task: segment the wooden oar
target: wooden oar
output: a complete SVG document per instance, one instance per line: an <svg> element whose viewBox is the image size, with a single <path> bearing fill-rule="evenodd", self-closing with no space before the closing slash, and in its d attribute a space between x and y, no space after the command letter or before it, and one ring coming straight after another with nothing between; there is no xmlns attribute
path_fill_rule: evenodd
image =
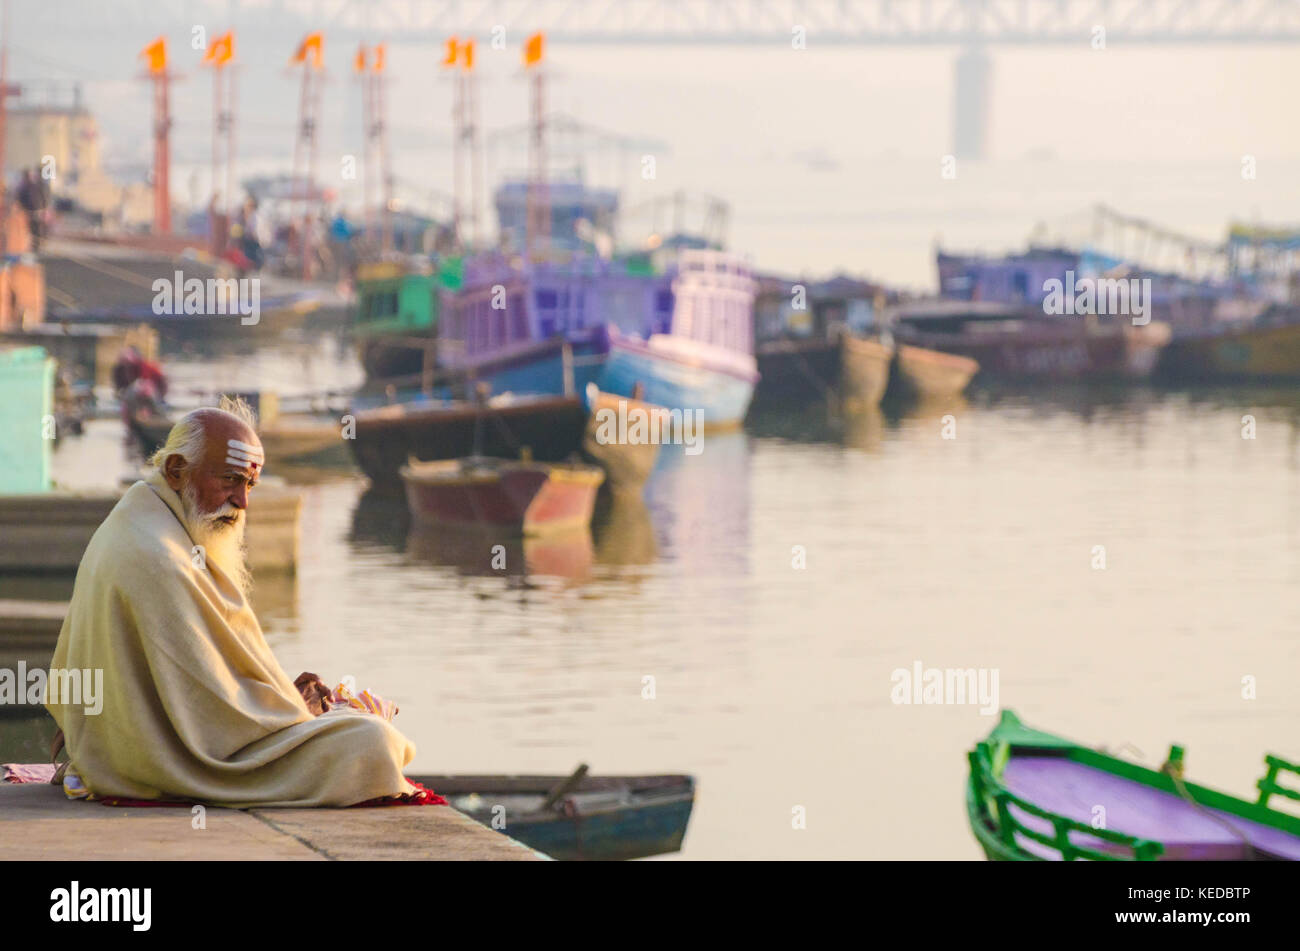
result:
<svg viewBox="0 0 1300 951"><path fill-rule="evenodd" d="M561 799L576 788L585 777L589 769L588 764L582 762L572 774L556 786L548 793L541 806L542 811L554 808Z"/></svg>

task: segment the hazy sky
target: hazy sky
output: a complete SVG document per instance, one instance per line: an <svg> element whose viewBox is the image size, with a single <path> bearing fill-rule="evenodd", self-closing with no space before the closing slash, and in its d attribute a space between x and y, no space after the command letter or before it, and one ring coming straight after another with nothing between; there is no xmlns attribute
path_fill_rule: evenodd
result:
<svg viewBox="0 0 1300 951"><path fill-rule="evenodd" d="M1020 245L1040 221L1065 236L1087 234L1088 208L1101 201L1206 238L1221 238L1230 218L1300 223L1300 129L1295 122L1294 91L1300 84L1300 49L1281 47L1092 50L1083 36L1078 48L994 49L988 160L959 163L956 181L940 178L940 158L950 151L954 49L819 48L757 47L604 47L551 44L552 106L620 135L658 142L655 181L640 179L641 149L592 153L588 172L601 183L625 186L625 206L681 188L718 195L731 203L730 244L763 267L804 274L846 269L911 285L933 284L933 243L996 250ZM211 36L227 27L203 1L160 4L157 22L141 16L134 1L117 29L85 28L76 13L115 0L15 0L11 76L21 81L80 78L101 125L107 160L144 166L149 156L150 95L138 79L140 49L160 32L171 39L176 68L188 77L175 88L174 197L207 199L211 82L188 45L192 25L207 18ZM400 197L419 206L431 191L450 192L450 88L437 68L441 37L381 37L390 43L390 130ZM273 36L257 29L256 7L233 6L239 46L239 154L243 170L289 169L298 84L285 65L303 30ZM349 68L354 45L332 42L326 33L327 87L321 139L321 179L341 185L340 158L360 148L359 93ZM515 126L527 119L526 87L519 75L517 36L507 51L479 50L484 128ZM492 172L525 166L521 148L492 150ZM1258 179L1242 180L1242 155L1256 156Z"/></svg>

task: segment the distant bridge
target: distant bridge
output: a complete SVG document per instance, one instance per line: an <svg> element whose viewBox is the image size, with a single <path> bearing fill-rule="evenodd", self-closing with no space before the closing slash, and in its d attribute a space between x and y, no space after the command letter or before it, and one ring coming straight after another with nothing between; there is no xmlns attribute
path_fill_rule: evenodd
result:
<svg viewBox="0 0 1300 951"><path fill-rule="evenodd" d="M1300 0L245 0L115 0L74 4L58 0L16 0L12 12L15 28L88 35L97 32L119 35L123 26L139 27L142 36L164 30L182 36L195 24L232 25L279 38L318 28L345 45L385 38L393 42L437 42L452 34L489 39L494 27L505 27L508 42L517 44L525 33L543 29L554 44L626 44L792 46L800 37L807 46L959 46L955 72L954 152L971 158L983 154L990 88L988 48L995 46L1055 46L1091 50L1097 28L1103 28L1105 46L1300 44Z"/></svg>

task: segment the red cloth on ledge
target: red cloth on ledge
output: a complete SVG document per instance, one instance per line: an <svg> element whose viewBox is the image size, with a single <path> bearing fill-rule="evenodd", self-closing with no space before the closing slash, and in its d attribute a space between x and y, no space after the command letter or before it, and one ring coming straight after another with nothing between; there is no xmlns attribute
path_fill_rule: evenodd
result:
<svg viewBox="0 0 1300 951"><path fill-rule="evenodd" d="M437 805L448 805L446 799L418 783L408 780L416 788L416 792L389 797L381 797L354 804L347 808L375 807L407 805L414 806ZM121 807L191 807L199 803L149 800L137 800L114 797L107 797L99 800L103 805Z"/></svg>

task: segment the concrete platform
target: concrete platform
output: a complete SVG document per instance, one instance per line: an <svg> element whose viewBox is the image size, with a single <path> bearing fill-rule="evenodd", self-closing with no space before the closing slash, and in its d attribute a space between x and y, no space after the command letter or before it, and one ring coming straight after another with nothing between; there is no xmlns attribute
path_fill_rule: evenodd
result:
<svg viewBox="0 0 1300 951"><path fill-rule="evenodd" d="M500 833L486 828L449 806L391 807L356 809L260 809L243 811L208 807L205 816L206 829L194 829L191 809L181 807L125 808L67 800L60 787L43 784L0 784L0 860L285 860L541 860L545 857Z"/></svg>

